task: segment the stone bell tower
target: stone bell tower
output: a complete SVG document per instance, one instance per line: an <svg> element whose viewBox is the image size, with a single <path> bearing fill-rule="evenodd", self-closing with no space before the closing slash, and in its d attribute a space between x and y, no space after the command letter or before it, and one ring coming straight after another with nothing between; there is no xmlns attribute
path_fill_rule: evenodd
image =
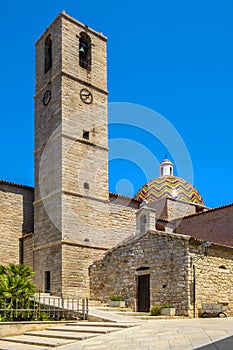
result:
<svg viewBox="0 0 233 350"><path fill-rule="evenodd" d="M90 261L100 256L104 250L105 244L105 236L100 234L109 200L108 185L108 144L107 121L106 52L106 37L62 12L46 30L36 43L36 82L35 105L35 207L34 263L35 281L40 290L67 296L88 296L88 268Z"/></svg>

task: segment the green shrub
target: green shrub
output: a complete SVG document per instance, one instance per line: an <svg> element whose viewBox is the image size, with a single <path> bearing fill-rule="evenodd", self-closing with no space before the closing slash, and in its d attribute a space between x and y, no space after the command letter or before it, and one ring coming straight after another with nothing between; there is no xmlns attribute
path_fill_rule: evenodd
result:
<svg viewBox="0 0 233 350"><path fill-rule="evenodd" d="M49 315L43 312L44 313L40 313L38 316L37 320L40 321L50 321L51 319Z"/></svg>
<svg viewBox="0 0 233 350"><path fill-rule="evenodd" d="M156 304L154 305L150 308L150 315L153 316L157 316L161 314L161 312L162 306Z"/></svg>
<svg viewBox="0 0 233 350"><path fill-rule="evenodd" d="M32 281L32 277L34 273L29 266L17 264L17 265L11 263L6 266L0 265L0 298L22 298L26 299L32 297L36 291L36 287Z"/></svg>
<svg viewBox="0 0 233 350"><path fill-rule="evenodd" d="M33 309L34 303L29 300L34 294L36 290L36 287L32 281L32 277L34 273L31 268L25 265L13 264L12 263L6 266L0 265L0 309L3 309L0 312L0 321L14 321L31 320L33 316L32 312L27 310ZM22 311L22 310L26 309L26 311Z"/></svg>
<svg viewBox="0 0 233 350"><path fill-rule="evenodd" d="M163 304L161 308L170 308L170 306L169 305L165 303L166 304Z"/></svg>
<svg viewBox="0 0 233 350"><path fill-rule="evenodd" d="M164 308L168 308L170 307L169 305L165 303L166 304L160 305L156 304L150 308L150 315L155 316L157 316L161 314L161 310Z"/></svg>
<svg viewBox="0 0 233 350"><path fill-rule="evenodd" d="M113 301L124 301L125 299L124 298L120 296L112 295L111 297L110 295L110 300Z"/></svg>

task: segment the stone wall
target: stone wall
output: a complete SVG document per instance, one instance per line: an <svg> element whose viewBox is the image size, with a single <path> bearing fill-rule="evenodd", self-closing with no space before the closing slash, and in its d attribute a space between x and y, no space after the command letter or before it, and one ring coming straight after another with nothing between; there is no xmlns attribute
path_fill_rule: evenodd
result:
<svg viewBox="0 0 233 350"><path fill-rule="evenodd" d="M103 301L108 302L111 295L119 295L125 298L128 306L135 308L137 311L137 278L140 267L150 267L144 274L150 274L150 305L167 303L177 308L177 314L188 314L189 308L189 269L187 247L187 238L154 231L146 234L106 253L103 259L95 262L90 268L90 282L91 298Z"/></svg>
<svg viewBox="0 0 233 350"><path fill-rule="evenodd" d="M209 248L207 257L205 257L195 262L196 268L196 294L197 314L201 307L201 303L223 303L229 316L233 314L233 248L229 248L222 246L213 245ZM199 256L200 252L194 245L191 245L190 250L190 254L195 257ZM191 307L193 296L191 292ZM193 282L193 275L191 279Z"/></svg>
<svg viewBox="0 0 233 350"><path fill-rule="evenodd" d="M28 233L30 234L24 234L21 238L22 249L21 254L21 263L30 266L33 270L34 268L33 263L33 259L34 241L34 234L32 233Z"/></svg>
<svg viewBox="0 0 233 350"><path fill-rule="evenodd" d="M106 238L109 243L109 247L113 247L132 235L135 235L136 231L136 213L139 208L139 204L138 202L127 197L110 194L110 202L109 207L110 213L108 223L108 229L109 233L106 236Z"/></svg>
<svg viewBox="0 0 233 350"><path fill-rule="evenodd" d="M191 214L195 214L198 210L204 210L204 207L200 207L200 206L194 203L183 202L175 199L169 198L165 198L149 203L148 202L148 207L150 207L154 209L156 209L156 214L158 218L169 221L181 218L181 219L186 216Z"/></svg>
<svg viewBox="0 0 233 350"><path fill-rule="evenodd" d="M79 298L90 297L89 284L89 275L88 268L92 262L96 260L101 258L103 254L106 250L102 249L94 248L86 246L82 246L71 242L63 242L62 247L62 292L64 297L75 297Z"/></svg>
<svg viewBox="0 0 233 350"><path fill-rule="evenodd" d="M93 198L70 195L63 195L63 211L64 215L63 226L63 238L76 242L94 247L110 248L134 233L136 229L135 216L136 209L138 204L130 199L118 197L111 198L110 202L105 202L97 200Z"/></svg>
<svg viewBox="0 0 233 350"><path fill-rule="evenodd" d="M53 195L49 196L42 201L38 201L35 206L35 221L34 244L35 247L39 247L60 240L62 236L61 229L62 222L61 215L61 194L58 192Z"/></svg>
<svg viewBox="0 0 233 350"><path fill-rule="evenodd" d="M232 248L223 247L215 245L211 246L207 257L201 256L200 243L189 236L151 231L151 233L145 234L137 239L132 239L116 248L109 251L105 254L102 260L94 262L90 269L90 282L91 298L103 301L108 302L111 295L118 295L122 296L126 299L127 305L137 309L137 279L139 274L150 274L150 305L167 303L177 309L176 314L180 315L193 316L194 308L194 284L193 267L192 260L196 267L196 316L201 307L201 303L224 303L229 316L233 315L233 295L232 291L233 279L233 263ZM145 271L139 267L146 267Z"/></svg>
<svg viewBox="0 0 233 350"><path fill-rule="evenodd" d="M83 291L83 285L79 280L73 284L72 274L76 276L76 270L84 264L86 269L82 274L86 276L89 265L89 258L83 257L84 261L76 260L76 266L66 253L68 248L63 250L65 258L63 258L62 241L68 241L101 247L105 245L105 238L109 236L109 232L102 233L106 226L110 227L108 220L109 211L108 176L108 142L107 113L106 38L93 30L62 12L46 30L36 44L36 79L35 114L35 206L34 267L36 271L35 281L40 289L44 290L44 275L46 270L51 272L51 291L55 294L61 294L63 290L63 278L68 294L72 289L72 294L77 292L77 284ZM87 33L91 40L92 57L90 70L85 69L79 65L79 37L82 32ZM45 55L45 41L49 35L52 42L52 65L48 71L44 71ZM92 103L86 103L81 98L81 89L87 89L92 93L93 99ZM43 103L43 96L48 89L51 93L51 99L48 104ZM63 265L67 267L69 279L62 275ZM83 131L88 131L90 136L88 140L83 135ZM86 182L89 186L89 190L83 189ZM88 280L86 280L85 293L88 288Z"/></svg>
<svg viewBox="0 0 233 350"><path fill-rule="evenodd" d="M65 73L72 76L78 80L85 81L87 80L95 86L102 90L106 90L107 78L107 67L106 63L107 59L106 48L106 44L107 38L101 33L99 33L66 14L64 12L59 15L62 21L63 48L62 53L62 68ZM91 70L80 69L79 65L79 61L77 55L79 48L79 37L81 32L86 32L91 39L92 49Z"/></svg>
<svg viewBox="0 0 233 350"><path fill-rule="evenodd" d="M211 242L215 242L220 244L229 246L233 246L233 234L232 236L233 228L233 204L230 205L210 210L203 213L185 217L179 225L176 230L176 232L184 234L189 234L194 236L203 240L207 240Z"/></svg>
<svg viewBox="0 0 233 350"><path fill-rule="evenodd" d="M50 270L51 282L51 293L55 295L61 296L62 292L62 263L61 265L62 257L62 249L61 242L57 241L47 245L35 248L34 251L34 270L36 273L34 277L34 282L36 283L37 287L41 292L45 292L45 272Z"/></svg>
<svg viewBox="0 0 233 350"><path fill-rule="evenodd" d="M34 193L33 188L19 185L16 185L2 181L0 181L0 258L1 264L18 263L20 262L20 238L23 233L33 232L33 203Z"/></svg>

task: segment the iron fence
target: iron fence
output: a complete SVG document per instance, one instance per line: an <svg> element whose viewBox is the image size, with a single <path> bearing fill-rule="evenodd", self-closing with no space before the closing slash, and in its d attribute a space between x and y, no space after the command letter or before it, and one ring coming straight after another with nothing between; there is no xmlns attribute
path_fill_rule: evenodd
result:
<svg viewBox="0 0 233 350"><path fill-rule="evenodd" d="M87 319L88 313L88 299L65 298L57 297L41 297L40 295L32 298L25 299L15 298L0 298L0 321L35 320L43 320L82 319L84 320Z"/></svg>

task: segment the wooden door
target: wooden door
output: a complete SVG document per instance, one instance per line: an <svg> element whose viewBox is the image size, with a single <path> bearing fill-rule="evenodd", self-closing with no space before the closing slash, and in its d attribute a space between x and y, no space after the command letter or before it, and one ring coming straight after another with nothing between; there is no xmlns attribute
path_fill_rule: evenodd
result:
<svg viewBox="0 0 233 350"><path fill-rule="evenodd" d="M146 275L144 275L138 276L138 294L137 292L138 298L138 312L149 312L150 308L150 275L148 274Z"/></svg>

